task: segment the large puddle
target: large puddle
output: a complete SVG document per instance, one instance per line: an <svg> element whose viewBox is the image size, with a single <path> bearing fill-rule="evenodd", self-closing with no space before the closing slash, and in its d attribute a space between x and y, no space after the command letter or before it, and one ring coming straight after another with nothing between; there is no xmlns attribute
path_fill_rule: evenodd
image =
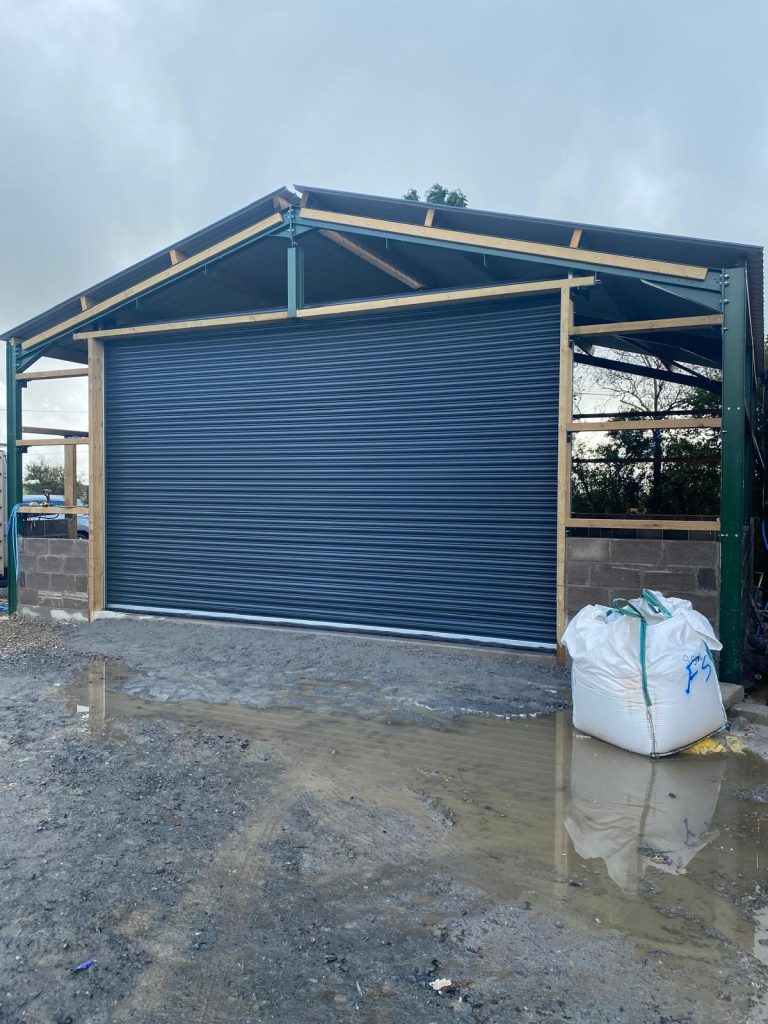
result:
<svg viewBox="0 0 768 1024"><path fill-rule="evenodd" d="M140 700L119 691L130 672L111 661L94 663L68 694L86 729L117 733L129 717L168 716L214 729L231 728L265 742L286 765L292 789L322 796L331 787L363 803L413 815L440 815L448 825L418 855L500 900L542 899L598 929L616 927L665 970L719 971L724 942L768 964L768 909L758 909L768 888L764 831L768 826L768 806L742 795L768 780L766 764L749 754L681 755L653 762L573 732L568 714L513 721L474 717L406 724L295 710L262 710L197 702L159 703Z"/></svg>

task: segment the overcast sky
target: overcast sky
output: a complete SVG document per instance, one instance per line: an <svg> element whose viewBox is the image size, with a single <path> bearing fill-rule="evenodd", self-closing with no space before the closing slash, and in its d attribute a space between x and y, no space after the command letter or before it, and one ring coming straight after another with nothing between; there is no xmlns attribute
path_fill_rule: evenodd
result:
<svg viewBox="0 0 768 1024"><path fill-rule="evenodd" d="M768 6L763 0L634 0L462 0L294 0L293 4L248 0L0 0L0 196L0 330L9 327L279 186L296 182L393 196L437 181L465 190L473 207L758 243L768 241L768 73L766 69ZM28 388L26 423L46 425L52 417L74 427L84 424L85 390L82 381Z"/></svg>

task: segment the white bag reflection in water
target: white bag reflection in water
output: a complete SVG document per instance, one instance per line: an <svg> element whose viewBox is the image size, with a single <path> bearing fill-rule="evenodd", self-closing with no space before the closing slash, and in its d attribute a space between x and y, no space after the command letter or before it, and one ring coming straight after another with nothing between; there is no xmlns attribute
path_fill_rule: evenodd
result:
<svg viewBox="0 0 768 1024"><path fill-rule="evenodd" d="M722 758L677 758L650 760L594 739L575 735L571 763L571 799L564 813L563 820L577 853L584 858L602 858L610 877L624 892L635 892L648 867L680 875L696 854L720 834L712 826L726 764Z"/></svg>

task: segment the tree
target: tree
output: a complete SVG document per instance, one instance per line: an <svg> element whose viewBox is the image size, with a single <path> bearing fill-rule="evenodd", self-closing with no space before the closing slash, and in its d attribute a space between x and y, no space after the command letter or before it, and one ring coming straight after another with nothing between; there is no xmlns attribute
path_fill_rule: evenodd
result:
<svg viewBox="0 0 768 1024"><path fill-rule="evenodd" d="M443 205L462 208L466 208L468 204L468 199L461 189L454 189L450 190L438 183L434 183L429 189L425 191L423 201L435 205ZM412 201L422 201L416 189L411 188L403 195L404 199Z"/></svg>
<svg viewBox="0 0 768 1024"><path fill-rule="evenodd" d="M446 205L461 208L466 208L468 205L468 199L461 189L455 189L448 192L445 202Z"/></svg>
<svg viewBox="0 0 768 1024"><path fill-rule="evenodd" d="M604 440L586 440L582 435L573 444L573 511L583 514L617 514L635 510L657 514L684 514L717 515L719 507L720 475L720 437L716 430L661 430L608 433ZM699 416L712 413L718 402L713 395L701 389L612 370L598 369L579 365L574 384L577 410L587 396L601 395L603 408L618 403L619 409L611 418L619 420L632 418L631 414L653 419L684 410ZM626 355L624 359L650 370L666 368L661 361L652 356ZM707 375L715 378L715 372L709 371Z"/></svg>
<svg viewBox="0 0 768 1024"><path fill-rule="evenodd" d="M63 465L50 462L43 458L31 460L27 465L24 480L25 490L29 493L36 493L64 495L64 469ZM76 498L85 499L87 495L87 487L82 480L78 479L76 490Z"/></svg>

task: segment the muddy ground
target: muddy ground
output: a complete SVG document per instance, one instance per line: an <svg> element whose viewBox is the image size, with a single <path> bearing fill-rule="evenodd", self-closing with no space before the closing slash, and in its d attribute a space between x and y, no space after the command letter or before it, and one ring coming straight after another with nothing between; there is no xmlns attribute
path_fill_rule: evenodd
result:
<svg viewBox="0 0 768 1024"><path fill-rule="evenodd" d="M567 715L567 677L543 665L516 662L509 654L378 639L170 621L117 619L76 626L0 622L0 1021L76 1024L359 1022L363 1024L554 1022L656 1024L768 1020L768 884L764 872L768 769L753 755L647 761L573 734ZM442 995L430 986L442 977L453 983Z"/></svg>
<svg viewBox="0 0 768 1024"><path fill-rule="evenodd" d="M366 716L389 712L410 720L429 716L430 709L449 717L462 713L521 714L556 710L568 703L558 689L568 685L567 673L548 667L549 659L532 655L524 663L503 650L307 630L266 628L145 617L141 622L126 618L103 619L72 633L70 644L80 651L111 655L127 661L138 673L123 686L129 694L161 701L187 699L236 703L255 708L279 706L353 713Z"/></svg>

